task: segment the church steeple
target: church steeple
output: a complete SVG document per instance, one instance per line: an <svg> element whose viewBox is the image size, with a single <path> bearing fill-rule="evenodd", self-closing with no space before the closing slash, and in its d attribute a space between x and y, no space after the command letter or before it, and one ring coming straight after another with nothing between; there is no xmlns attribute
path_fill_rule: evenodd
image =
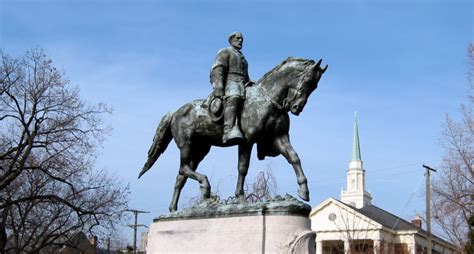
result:
<svg viewBox="0 0 474 254"><path fill-rule="evenodd" d="M349 168L347 172L347 189L342 191L341 196L341 201L357 208L361 208L367 205L371 204L371 194L365 191L365 171L363 168L363 162L361 156L359 137L358 127L357 120L357 114L355 114L354 131L353 143L352 148L352 158L349 164Z"/></svg>
<svg viewBox="0 0 474 254"><path fill-rule="evenodd" d="M357 117L357 112L355 112L355 116L354 131L353 143L352 152L352 161L361 161L361 156L360 147L358 130Z"/></svg>

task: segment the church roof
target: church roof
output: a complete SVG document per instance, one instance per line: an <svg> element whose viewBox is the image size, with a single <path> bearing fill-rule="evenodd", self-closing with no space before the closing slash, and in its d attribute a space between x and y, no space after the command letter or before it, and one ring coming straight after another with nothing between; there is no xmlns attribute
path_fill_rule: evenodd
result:
<svg viewBox="0 0 474 254"><path fill-rule="evenodd" d="M388 228L395 230L421 230L411 223L403 219L384 210L376 206L372 205L368 205L359 209L353 208L362 214Z"/></svg>
<svg viewBox="0 0 474 254"><path fill-rule="evenodd" d="M367 205L361 208L357 208L341 201L335 198L329 198L322 202L311 211L310 216L311 217L325 207L329 202L338 203L347 207L375 222L380 224L384 227L397 231L416 231L416 232L426 236L428 234L426 230L419 228L410 222L387 211L374 205ZM442 243L449 246L454 249L458 248L448 241L432 233L433 240L435 238L438 243Z"/></svg>
<svg viewBox="0 0 474 254"><path fill-rule="evenodd" d="M360 147L358 130L357 117L357 113L355 113L354 133L353 141L352 154L352 161L361 161L361 156Z"/></svg>
<svg viewBox="0 0 474 254"><path fill-rule="evenodd" d="M426 230L418 228L413 224L374 205L370 205L359 209L353 208L362 214L388 228L399 231L400 230L416 230L423 233L424 235L428 234ZM442 238L436 235L432 234L432 237L438 241L450 246L456 250L456 246Z"/></svg>
<svg viewBox="0 0 474 254"><path fill-rule="evenodd" d="M428 234L426 230L418 228L413 224L405 220L378 207L373 205L369 205L359 209L353 208L362 214L388 228L399 231L402 230L416 230L423 233L424 235ZM432 237L438 241L448 245L455 249L456 249L456 246L442 238L436 235L432 234Z"/></svg>
<svg viewBox="0 0 474 254"><path fill-rule="evenodd" d="M363 215L374 222L378 223L387 228L398 231L399 230L421 230L413 224L389 212L374 205L367 205L361 208L357 208L342 201L335 198L329 198L311 210L310 217L316 213L320 211L328 204L332 202L338 204L342 205L348 208L353 210L358 213Z"/></svg>

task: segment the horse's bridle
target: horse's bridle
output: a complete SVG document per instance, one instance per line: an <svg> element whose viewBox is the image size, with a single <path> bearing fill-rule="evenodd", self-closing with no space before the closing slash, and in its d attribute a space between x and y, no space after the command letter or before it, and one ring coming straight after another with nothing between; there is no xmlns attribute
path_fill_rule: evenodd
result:
<svg viewBox="0 0 474 254"><path fill-rule="evenodd" d="M257 86L267 100L271 102L274 106L281 110L287 108L285 109L289 110L289 106L297 97L297 96L301 94L301 92L303 85L303 78L307 75L302 75L300 76L298 85L296 89L291 87L288 88L288 92L286 98L283 99L282 103L279 103L274 100L261 85L262 84L258 84ZM308 67L307 66L303 72L304 73L306 74L307 72ZM293 91L297 91L293 93L290 92Z"/></svg>

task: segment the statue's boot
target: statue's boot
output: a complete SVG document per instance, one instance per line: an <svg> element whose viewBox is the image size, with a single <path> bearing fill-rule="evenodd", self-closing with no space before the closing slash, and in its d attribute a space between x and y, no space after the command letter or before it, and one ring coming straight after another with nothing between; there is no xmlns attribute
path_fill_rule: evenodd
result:
<svg viewBox="0 0 474 254"><path fill-rule="evenodd" d="M242 99L234 96L235 97L230 97L226 99L225 103L226 103L225 107L224 118L224 126L223 143L228 145L233 144L237 144L245 140L245 139L240 129L238 119L238 114L240 110L240 106L242 102Z"/></svg>

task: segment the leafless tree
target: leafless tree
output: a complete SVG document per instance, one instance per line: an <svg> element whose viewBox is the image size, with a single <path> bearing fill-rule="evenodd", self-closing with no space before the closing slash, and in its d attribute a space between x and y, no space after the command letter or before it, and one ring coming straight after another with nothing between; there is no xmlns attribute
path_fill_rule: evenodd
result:
<svg viewBox="0 0 474 254"><path fill-rule="evenodd" d="M274 197L278 191L278 186L276 180L270 167L266 167L268 168L264 171L260 171L252 183L249 186L246 182L245 194L246 192L246 198L248 202L260 202L268 200Z"/></svg>
<svg viewBox="0 0 474 254"><path fill-rule="evenodd" d="M270 167L266 167L268 168L264 171L260 171L257 175L254 180L251 184L245 183L245 193L246 201L250 203L263 202L271 199L275 197L278 190L278 186L276 180ZM202 196L199 194L188 199L187 208L190 208L195 206L202 202ZM216 201L220 201L219 192L220 181L215 191L213 191L211 195ZM230 203L237 202L235 196L231 196L223 200L224 203Z"/></svg>
<svg viewBox="0 0 474 254"><path fill-rule="evenodd" d="M383 238L379 241L378 246L372 239L374 238L374 234L377 230L376 226L369 220L361 216L354 211L344 208L339 207L339 211L336 216L336 218L332 222L337 229L340 241L328 241L326 247L332 249L334 253L359 254L366 253L386 253L390 254L393 253L393 243L386 242ZM344 243L348 243L348 247L344 248ZM384 248L387 246L392 245L392 247Z"/></svg>
<svg viewBox="0 0 474 254"><path fill-rule="evenodd" d="M473 115L474 91L474 45L471 44L468 49L469 63L469 73L468 78L470 87L469 90L469 100L467 104L462 104L461 109L462 117L458 121L447 115L446 117L444 130L442 134L441 143L445 151L443 161L440 172L436 174L438 177L434 182L432 189L432 209L434 220L444 232L447 237L461 248L467 243L469 226L468 222L474 211L473 206L474 188L473 190L474 170L474 119Z"/></svg>
<svg viewBox="0 0 474 254"><path fill-rule="evenodd" d="M39 253L52 246L65 244L77 231L87 231L92 234L101 235L105 234L121 221L123 212L127 205L128 188L104 171L98 171L94 167L97 146L100 145L109 130L102 122L103 115L111 111L103 104L89 104L80 98L78 88L71 85L62 71L57 70L41 49L28 50L24 56L15 58L1 52L0 79L0 248L3 252L19 252Z"/></svg>

